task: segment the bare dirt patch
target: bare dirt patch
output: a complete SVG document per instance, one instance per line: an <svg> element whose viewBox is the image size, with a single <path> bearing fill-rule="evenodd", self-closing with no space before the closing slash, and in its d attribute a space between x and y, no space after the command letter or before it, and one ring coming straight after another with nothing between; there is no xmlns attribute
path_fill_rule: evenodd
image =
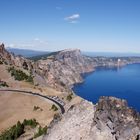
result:
<svg viewBox="0 0 140 140"><path fill-rule="evenodd" d="M54 112L50 110L52 104L47 102L47 101L37 97L33 96L24 95L20 93L16 93L2 92L0 90L0 131L2 131L8 128L17 123L18 120L22 122L25 119L30 119L34 118L43 126L48 125L52 119L54 115ZM42 110L43 111L39 110L34 111L34 106L39 106Z"/></svg>

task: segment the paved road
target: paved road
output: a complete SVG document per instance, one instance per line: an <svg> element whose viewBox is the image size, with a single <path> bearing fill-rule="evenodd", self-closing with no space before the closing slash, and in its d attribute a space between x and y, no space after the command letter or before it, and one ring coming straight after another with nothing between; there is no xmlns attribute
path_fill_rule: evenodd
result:
<svg viewBox="0 0 140 140"><path fill-rule="evenodd" d="M63 105L62 105L57 101L56 100L44 95L42 95L38 93L36 93L29 91L16 90L8 89L0 89L0 91L14 92L19 92L27 94L27 95L31 95L41 97L49 100L53 102L59 106L61 110L61 113L64 114L65 113L65 109L64 109Z"/></svg>

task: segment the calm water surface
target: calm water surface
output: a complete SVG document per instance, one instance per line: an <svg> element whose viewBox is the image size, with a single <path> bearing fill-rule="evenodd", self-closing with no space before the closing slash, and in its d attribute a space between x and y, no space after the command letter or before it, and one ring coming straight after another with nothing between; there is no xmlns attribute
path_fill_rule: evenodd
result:
<svg viewBox="0 0 140 140"><path fill-rule="evenodd" d="M134 108L140 112L140 64L131 64L133 65L128 65L124 67L117 69L119 68L98 68L95 72L88 74L84 75L84 79L85 79L84 83L75 85L73 89L77 95L78 95L86 99L95 103L97 102L100 96L113 96L125 99L128 101L129 106L133 107Z"/></svg>

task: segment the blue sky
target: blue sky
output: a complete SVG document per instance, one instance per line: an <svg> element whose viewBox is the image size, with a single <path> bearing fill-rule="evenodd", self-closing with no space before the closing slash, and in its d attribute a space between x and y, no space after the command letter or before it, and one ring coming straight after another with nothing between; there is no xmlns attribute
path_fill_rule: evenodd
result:
<svg viewBox="0 0 140 140"><path fill-rule="evenodd" d="M4 42L7 46L19 48L24 48L38 50L45 50L53 51L60 50L68 48L78 48L84 51L90 51L113 52L140 52L140 0L0 0L0 42Z"/></svg>

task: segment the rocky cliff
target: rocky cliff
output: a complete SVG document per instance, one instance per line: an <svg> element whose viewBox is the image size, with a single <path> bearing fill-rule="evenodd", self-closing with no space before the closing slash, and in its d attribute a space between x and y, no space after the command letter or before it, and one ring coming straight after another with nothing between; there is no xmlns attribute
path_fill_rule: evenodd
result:
<svg viewBox="0 0 140 140"><path fill-rule="evenodd" d="M97 68L95 67L103 66L103 67L107 66L112 67L120 66L132 63L140 63L140 58L138 57L124 57L118 58L98 57L90 57L82 55L82 53L77 49L70 49L52 53L45 59L41 59L35 62L32 61L21 56L15 56L14 54L10 53L5 49L4 44L0 44L0 60L6 64L12 65L32 71L34 77L34 81L36 85L49 86L58 90L62 91L71 89L72 86L77 83L83 82L83 78L82 78L81 74L93 71Z"/></svg>
<svg viewBox="0 0 140 140"><path fill-rule="evenodd" d="M65 114L60 121L56 122L49 132L49 134L42 139L45 140L140 140L140 115L132 109L127 106L127 102L124 100L119 99L111 97L101 97L97 105L93 105L93 104L83 100L79 103L75 105L72 105Z"/></svg>
<svg viewBox="0 0 140 140"><path fill-rule="evenodd" d="M66 112L63 117L59 121L55 121L49 131L48 135L43 138L46 140L106 140L140 140L140 115L136 112L127 106L127 101L111 97L102 97L96 105L84 100L81 101L77 104L71 104L71 106L67 108ZM79 49L71 50L66 50L54 53L50 55L44 60L40 60L36 62L32 62L31 60L26 59L21 56L16 56L10 53L5 49L3 43L0 47L0 62L5 64L12 65L32 71L34 78L35 83L46 86L50 86L58 90L63 90L70 89L73 84L78 83L83 81L81 74L84 73L93 71L96 67L101 66L108 66L115 67L119 65L125 65L131 63L140 63L140 58L135 57L131 58L116 58L96 57L92 58L87 56L83 56Z"/></svg>
<svg viewBox="0 0 140 140"><path fill-rule="evenodd" d="M34 81L36 85L50 86L58 90L62 90L62 91L70 89L70 88L73 84L82 82L83 80L81 76L81 72L82 73L90 72L94 70L94 63L90 57L83 56L80 51L80 50L77 49L73 50L66 50L54 53L53 53L48 57L44 60L42 60L42 59L35 62L32 61L21 56L15 56L14 54L10 53L5 49L4 44L1 44L0 47L0 61L6 64L15 66L26 69L32 71L34 77Z"/></svg>
<svg viewBox="0 0 140 140"><path fill-rule="evenodd" d="M83 82L83 78L82 78L81 74L93 71L95 70L95 68L100 66L103 67L107 66L108 67L116 67L121 66L132 63L140 63L140 58L135 57L131 58L127 57L116 58L100 57L90 57L82 55L82 53L77 49L68 49L70 50L65 50L54 53L52 55L48 56L45 60L43 59L36 62L35 61L34 70L36 84L48 85L58 90L62 90L62 91L66 89L70 89L73 85L74 84L78 83Z"/></svg>
<svg viewBox="0 0 140 140"><path fill-rule="evenodd" d="M12 53L8 52L5 48L4 44L1 44L0 47L0 61L8 65L12 65L22 68L31 70L32 68L32 62L29 60L21 56L16 56Z"/></svg>
<svg viewBox="0 0 140 140"><path fill-rule="evenodd" d="M82 82L83 80L81 76L81 72L82 73L90 72L94 70L94 63L90 57L82 56L80 50L76 49L77 50L67 50L61 51L50 56L45 60L40 60L35 63L35 67L34 68L36 76L36 82L40 83L41 80L45 80L44 81L43 83L57 89L63 90L65 89L69 89L73 84ZM40 77L42 77L44 78L40 80Z"/></svg>

